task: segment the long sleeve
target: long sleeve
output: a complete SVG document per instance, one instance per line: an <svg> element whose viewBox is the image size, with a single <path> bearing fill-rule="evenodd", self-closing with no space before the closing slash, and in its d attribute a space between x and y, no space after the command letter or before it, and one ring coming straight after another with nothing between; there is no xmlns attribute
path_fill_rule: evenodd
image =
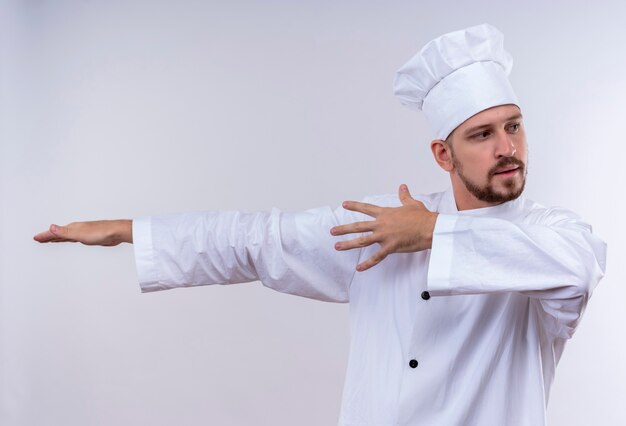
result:
<svg viewBox="0 0 626 426"><path fill-rule="evenodd" d="M575 214L563 209L544 209L532 213L520 223L503 219L460 215L439 215L434 232L428 277L428 290L433 295L474 294L496 292L520 292L537 301L548 328L554 334L566 338L571 336L593 290L605 272L606 244L591 233L591 227L579 219Z"/></svg>
<svg viewBox="0 0 626 426"><path fill-rule="evenodd" d="M329 231L332 226L357 220L356 215L341 208L333 210L327 207L300 212L283 212L277 209L267 212L246 213L235 211L182 213L141 218L133 220L133 238L137 271L142 292L158 291L178 287L249 282L259 280L266 286L278 291L326 301L348 302L349 288L361 250L338 252L333 248L337 238L330 235Z"/></svg>

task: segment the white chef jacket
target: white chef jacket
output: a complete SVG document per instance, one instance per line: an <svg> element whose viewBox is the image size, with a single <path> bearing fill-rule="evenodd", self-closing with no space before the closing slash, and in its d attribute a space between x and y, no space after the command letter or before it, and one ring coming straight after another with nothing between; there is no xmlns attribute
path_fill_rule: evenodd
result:
<svg viewBox="0 0 626 426"><path fill-rule="evenodd" d="M333 237L328 231L334 226L372 218L343 209L320 208L301 212L199 212L139 218L133 221L134 253L142 292L198 285L261 281L265 286L284 292L326 301L350 302L351 344L339 426L462 426L545 425L545 411L551 383L566 340L572 336L594 287L605 273L606 244L591 233L591 227L569 210L545 207L523 197L497 206L458 212L451 187L445 192L415 197L438 214L431 250L391 255L371 270L355 273L356 265L378 251L378 245L338 253L334 248L335 241L355 236ZM364 201L383 206L400 206L396 195L370 197Z"/></svg>

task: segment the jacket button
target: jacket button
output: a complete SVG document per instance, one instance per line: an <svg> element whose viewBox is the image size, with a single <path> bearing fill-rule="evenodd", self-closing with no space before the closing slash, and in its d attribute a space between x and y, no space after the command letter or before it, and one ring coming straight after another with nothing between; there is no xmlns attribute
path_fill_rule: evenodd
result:
<svg viewBox="0 0 626 426"><path fill-rule="evenodd" d="M412 359L411 361L410 359L409 366L412 368L416 368L418 365L418 361L414 359Z"/></svg>
<svg viewBox="0 0 626 426"><path fill-rule="evenodd" d="M421 298L425 300L429 300L430 299L430 295L428 291L423 291L421 294Z"/></svg>

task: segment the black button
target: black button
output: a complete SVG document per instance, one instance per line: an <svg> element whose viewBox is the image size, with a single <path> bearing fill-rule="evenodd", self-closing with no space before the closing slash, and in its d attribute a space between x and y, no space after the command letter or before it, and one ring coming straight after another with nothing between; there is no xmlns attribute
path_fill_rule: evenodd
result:
<svg viewBox="0 0 626 426"><path fill-rule="evenodd" d="M412 359L411 361L410 359L409 366L412 368L416 368L418 365L418 361L414 359Z"/></svg>
<svg viewBox="0 0 626 426"><path fill-rule="evenodd" d="M422 299L427 300L431 299L430 298L430 295L428 291L423 291L421 294Z"/></svg>

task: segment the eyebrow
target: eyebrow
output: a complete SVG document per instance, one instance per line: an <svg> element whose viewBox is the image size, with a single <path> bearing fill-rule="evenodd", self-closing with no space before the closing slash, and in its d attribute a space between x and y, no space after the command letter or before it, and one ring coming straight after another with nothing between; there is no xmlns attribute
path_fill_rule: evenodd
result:
<svg viewBox="0 0 626 426"><path fill-rule="evenodd" d="M469 129L464 132L464 135L467 136L482 129L491 127L491 123L487 124L486 124L475 126ZM523 117L521 113L517 113L507 118L504 122L508 122L516 120L522 119Z"/></svg>

